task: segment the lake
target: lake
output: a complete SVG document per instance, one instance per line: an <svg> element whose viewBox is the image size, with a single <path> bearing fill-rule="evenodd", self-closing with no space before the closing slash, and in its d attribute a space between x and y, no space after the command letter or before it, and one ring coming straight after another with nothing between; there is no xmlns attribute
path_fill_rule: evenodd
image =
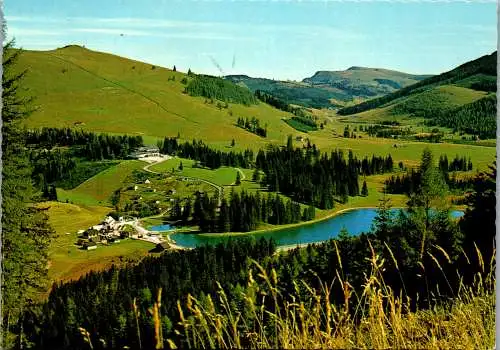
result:
<svg viewBox="0 0 500 350"><path fill-rule="evenodd" d="M271 231L249 234L242 234L235 237L252 236L259 240L262 236L267 239L272 238L275 240L278 246L286 246L311 243L323 241L337 237L341 229L345 227L350 235L357 235L361 233L370 231L373 221L377 214L377 208L359 208L343 212L328 219L311 224ZM178 245L190 248L206 244L216 244L228 239L230 237L224 234L208 236L199 234L183 233L177 233L170 236ZM451 211L452 217L458 218L465 214L461 211ZM391 209L396 213L399 209Z"/></svg>
<svg viewBox="0 0 500 350"><path fill-rule="evenodd" d="M175 227L169 224L164 224L160 225L152 226L148 229L152 231L163 232L169 231L175 228Z"/></svg>

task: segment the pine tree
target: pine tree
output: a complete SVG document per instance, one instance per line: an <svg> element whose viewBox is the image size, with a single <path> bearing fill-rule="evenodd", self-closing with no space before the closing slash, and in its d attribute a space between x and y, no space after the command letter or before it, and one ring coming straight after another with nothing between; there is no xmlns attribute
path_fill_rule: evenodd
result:
<svg viewBox="0 0 500 350"><path fill-rule="evenodd" d="M176 71L176 66L174 65L173 67L173 71L176 72L177 70Z"/></svg>
<svg viewBox="0 0 500 350"><path fill-rule="evenodd" d="M363 184L361 192L361 196L366 196L364 197L368 196L368 190L366 182L366 181L367 180L363 181Z"/></svg>
<svg viewBox="0 0 500 350"><path fill-rule="evenodd" d="M235 185L240 185L241 183L241 176L239 171L237 171L236 182L235 180Z"/></svg>
<svg viewBox="0 0 500 350"><path fill-rule="evenodd" d="M20 126L20 121L30 114L29 100L22 97L22 80L24 73L15 72L15 63L21 51L12 49L14 42L9 42L4 46L2 86L2 118L3 122L2 129L2 200L2 293L3 305L2 309L3 327L2 348L19 347L26 347L22 340L23 329L22 325L24 313L28 304L37 297L38 293L47 290L47 253L52 231L48 225L47 216L44 211L32 205L36 194L31 179L32 171L26 150L26 140Z"/></svg>
<svg viewBox="0 0 500 350"><path fill-rule="evenodd" d="M288 135L287 142L287 149L291 151L292 149L293 151L293 142L292 135Z"/></svg>
<svg viewBox="0 0 500 350"><path fill-rule="evenodd" d="M178 168L181 172L183 169L183 165L182 160L179 165L179 168Z"/></svg>
<svg viewBox="0 0 500 350"><path fill-rule="evenodd" d="M231 142L231 147L234 147L235 145L235 141L233 138Z"/></svg>
<svg viewBox="0 0 500 350"><path fill-rule="evenodd" d="M259 182L260 180L260 172L258 168L256 168L253 173L252 176L252 180L255 182Z"/></svg>

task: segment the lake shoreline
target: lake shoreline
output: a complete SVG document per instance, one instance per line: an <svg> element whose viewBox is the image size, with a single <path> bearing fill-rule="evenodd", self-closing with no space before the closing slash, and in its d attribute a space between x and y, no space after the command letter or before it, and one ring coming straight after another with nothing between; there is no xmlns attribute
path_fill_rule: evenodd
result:
<svg viewBox="0 0 500 350"><path fill-rule="evenodd" d="M345 209L338 210L323 217L305 222L293 224L284 225L274 228L257 230L246 232L211 233L204 233L196 234L204 237L210 238L227 237L237 237L252 236L259 233L268 233L294 228L307 226L331 219L343 213L350 211L362 209L378 209L378 207L372 206L358 206L360 207L343 208ZM177 244L177 242L169 235L176 234L183 234L183 232L178 232L176 233L171 233L167 234L169 242L173 247L175 249L193 249L192 247L188 247ZM282 251L292 249L297 247L297 245L285 245L276 247L278 251ZM303 247L307 246L308 244L312 244L324 242L324 240L322 241L307 243L299 243L298 246ZM391 207L391 209L402 209L405 207Z"/></svg>
<svg viewBox="0 0 500 350"><path fill-rule="evenodd" d="M198 233L196 236L215 239L219 238L240 237L251 237L257 235L257 234L268 233L272 234L289 229L293 229L305 227L315 224L330 220L344 213L352 211L367 209L377 209L380 207L370 206L362 206L340 209L325 216L314 220L293 224L284 225L268 229L264 229L245 232L210 233ZM291 244L282 245L277 247L278 250L288 250L298 247L304 247L310 244L318 244L327 240L319 240L315 242ZM192 249L192 247L184 246L179 244L170 236L176 234L181 235L185 233L188 234L192 234L192 232L169 232L167 235L169 241L175 243L175 249ZM400 206L394 206L389 209L396 210L404 209L406 207ZM453 211L454 210L463 211L463 209L458 206L452 206L455 208L449 208Z"/></svg>
<svg viewBox="0 0 500 350"><path fill-rule="evenodd" d="M241 236L252 235L260 233L265 233L300 227L306 226L318 223L324 221L328 220L342 213L354 210L363 209L378 209L378 207L372 206L360 206L356 207L346 208L330 213L323 217L308 221L298 223L281 225L278 227L267 228L263 229L245 232L232 232L210 233L199 233L200 236L205 237L218 238L216 237ZM391 207L391 209L402 209L405 207Z"/></svg>

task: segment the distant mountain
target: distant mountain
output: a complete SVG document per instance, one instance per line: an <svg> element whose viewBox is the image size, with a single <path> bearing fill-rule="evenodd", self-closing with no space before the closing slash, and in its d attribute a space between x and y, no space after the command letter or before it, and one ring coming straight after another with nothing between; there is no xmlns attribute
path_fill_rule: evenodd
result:
<svg viewBox="0 0 500 350"><path fill-rule="evenodd" d="M303 82L311 85L315 87L332 88L341 90L353 97L372 97L387 94L430 77L430 75L414 75L396 71L378 68L370 68L353 66L344 71L318 71L312 77L304 79Z"/></svg>
<svg viewBox="0 0 500 350"><path fill-rule="evenodd" d="M348 115L358 113L382 106L415 95L424 93L443 85L453 85L473 90L491 92L496 91L496 81L497 51L491 54L483 56L475 60L466 63L450 71L422 80L415 84L403 88L390 94L364 102L354 106L342 108L338 113L342 115Z"/></svg>
<svg viewBox="0 0 500 350"><path fill-rule="evenodd" d="M352 106L340 109L337 114L344 115L351 115L355 114L361 116L377 115L378 118L388 118L400 116L415 118L424 118L426 125L446 127L452 129L456 132L474 135L482 139L494 139L496 135L496 127L497 51L464 64L448 72L426 79L387 95Z"/></svg>
<svg viewBox="0 0 500 350"><path fill-rule="evenodd" d="M290 104L301 105L301 106L317 108L326 108L336 106L331 99L345 99L345 95L340 92L334 91L330 89L321 88L317 88L304 83L298 82L283 81L261 78L253 78L246 75L229 75L224 78L241 86L245 86L252 91L260 90L271 94Z"/></svg>
<svg viewBox="0 0 500 350"><path fill-rule="evenodd" d="M304 79L302 82L286 81L250 77L246 75L231 75L224 77L233 82L246 87L253 91L259 90L267 92L291 104L301 105L307 107L319 108L340 107L353 102L387 94L417 82L430 76L428 75L414 75L385 69L357 67L352 67L345 71L318 71L312 77Z"/></svg>

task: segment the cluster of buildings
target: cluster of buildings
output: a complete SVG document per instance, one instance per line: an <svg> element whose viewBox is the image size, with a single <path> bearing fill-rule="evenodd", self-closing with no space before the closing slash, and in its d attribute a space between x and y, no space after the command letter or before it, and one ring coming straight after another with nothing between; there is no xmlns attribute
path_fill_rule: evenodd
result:
<svg viewBox="0 0 500 350"><path fill-rule="evenodd" d="M82 246L83 249L88 250L92 250L97 248L97 243L105 244L114 243L119 243L121 239L130 237L136 232L131 225L126 224L125 220L121 216L118 221L108 215L100 224L90 227L86 230L82 230L78 231L79 237L77 244Z"/></svg>
<svg viewBox="0 0 500 350"><path fill-rule="evenodd" d="M161 157L160 153L159 148L155 147L149 147L145 146L147 147L141 147L139 148L134 152L130 154L130 157L138 159L156 157Z"/></svg>

